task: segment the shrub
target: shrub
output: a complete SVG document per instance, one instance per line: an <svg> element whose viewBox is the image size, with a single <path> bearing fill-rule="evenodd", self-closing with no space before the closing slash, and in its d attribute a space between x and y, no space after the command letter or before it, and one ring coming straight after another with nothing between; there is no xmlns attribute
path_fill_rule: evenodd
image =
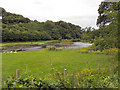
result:
<svg viewBox="0 0 120 90"><path fill-rule="evenodd" d="M55 46L51 46L47 48L49 49L47 50L52 51L57 51L57 48Z"/></svg>
<svg viewBox="0 0 120 90"><path fill-rule="evenodd" d="M12 88L10 87L14 88L12 87L17 88L52 88L53 87L52 82L50 85L49 82L44 80L38 79L37 79L31 75L29 75L25 74L27 75L23 75L19 78L13 78L9 77L5 82L7 88Z"/></svg>
<svg viewBox="0 0 120 90"><path fill-rule="evenodd" d="M44 88L49 88L47 89L54 88L58 89L65 88L118 88L118 83L119 79L118 77L118 73L110 75L109 76L106 72L104 73L101 72L99 73L95 71L93 71L89 69L84 69L86 70L78 71L80 72L68 73L65 78L61 73L57 72L54 74L52 80L42 79L37 79L31 75L26 75L28 74L23 75L19 78L11 78L11 77L6 80L5 82L5 86L8 88L41 88L39 89Z"/></svg>
<svg viewBox="0 0 120 90"><path fill-rule="evenodd" d="M54 46L50 46L49 48L48 46L48 51L61 51L62 49L61 48L57 48Z"/></svg>
<svg viewBox="0 0 120 90"><path fill-rule="evenodd" d="M108 49L104 49L103 52L105 54L110 55L114 55L118 54L118 48L112 48Z"/></svg>

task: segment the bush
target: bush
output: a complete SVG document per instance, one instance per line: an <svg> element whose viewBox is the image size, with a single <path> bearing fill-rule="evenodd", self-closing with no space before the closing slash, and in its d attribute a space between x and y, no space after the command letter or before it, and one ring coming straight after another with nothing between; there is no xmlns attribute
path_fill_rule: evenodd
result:
<svg viewBox="0 0 120 90"><path fill-rule="evenodd" d="M57 48L55 46L51 46L47 48L49 49L47 50L52 51L57 51Z"/></svg>
<svg viewBox="0 0 120 90"><path fill-rule="evenodd" d="M110 55L114 55L118 54L118 48L112 48L108 49L104 49L103 52L105 54Z"/></svg>
<svg viewBox="0 0 120 90"><path fill-rule="evenodd" d="M14 87L15 88L52 88L57 87L55 86L53 87L52 82L51 84L47 81L39 79L37 79L31 75L26 75L28 74L24 75L21 75L23 76L19 78L15 78L9 77L5 82L6 86L3 87L12 88Z"/></svg>
<svg viewBox="0 0 120 90"><path fill-rule="evenodd" d="M65 88L118 88L118 83L119 79L118 77L118 73L117 73L110 75L108 75L105 71L103 74L103 71L98 73L96 70L95 70L86 69L82 70L78 72L71 73L67 73L65 77L59 72L56 72L52 77L51 76L52 80L42 79L37 79L31 75L22 75L22 77L18 78L14 78L12 77L8 78L5 82L5 86L8 88L17 88L15 87L22 88L49 88L47 89L54 88L58 89Z"/></svg>
<svg viewBox="0 0 120 90"><path fill-rule="evenodd" d="M62 49L61 48L57 48L54 46L50 46L49 48L48 46L48 51L61 51Z"/></svg>

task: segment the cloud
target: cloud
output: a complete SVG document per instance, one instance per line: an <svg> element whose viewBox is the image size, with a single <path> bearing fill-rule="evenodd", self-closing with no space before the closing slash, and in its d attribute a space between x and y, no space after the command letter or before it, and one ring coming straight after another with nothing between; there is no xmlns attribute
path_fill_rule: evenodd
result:
<svg viewBox="0 0 120 90"><path fill-rule="evenodd" d="M42 21L51 20L56 21L62 19L69 21L72 23L76 23L81 25L84 26L89 26L87 25L95 26L95 20L98 15L97 10L99 7L99 3L100 5L101 0L0 0L0 5L8 11L13 13L20 14L31 19L36 19L42 22ZM86 23L80 23L80 21L84 22ZM93 16L92 18L90 17L89 19L89 16Z"/></svg>
<svg viewBox="0 0 120 90"><path fill-rule="evenodd" d="M39 0L33 0L33 4L40 5L44 4Z"/></svg>
<svg viewBox="0 0 120 90"><path fill-rule="evenodd" d="M98 27L96 25L96 18L98 18L94 15L95 16L91 15L92 16L77 16L65 17L62 19L68 22L71 22L76 25L80 25L82 27L87 27L85 26L89 27L91 26L92 27L96 27L94 28Z"/></svg>

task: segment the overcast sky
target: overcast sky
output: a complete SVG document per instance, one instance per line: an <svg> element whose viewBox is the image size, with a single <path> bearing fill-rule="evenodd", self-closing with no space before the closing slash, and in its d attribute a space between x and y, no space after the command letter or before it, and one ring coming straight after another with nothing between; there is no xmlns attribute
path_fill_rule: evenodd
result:
<svg viewBox="0 0 120 90"><path fill-rule="evenodd" d="M47 20L51 20L56 22L57 21L61 20L72 23L76 25L78 25L82 27L89 27L89 26L97 28L96 27L96 21L98 16L98 12L97 11L102 0L0 0L0 7L2 7L6 9L6 11L13 13L20 14L31 19L31 20L35 20L35 19L41 22L45 22Z"/></svg>

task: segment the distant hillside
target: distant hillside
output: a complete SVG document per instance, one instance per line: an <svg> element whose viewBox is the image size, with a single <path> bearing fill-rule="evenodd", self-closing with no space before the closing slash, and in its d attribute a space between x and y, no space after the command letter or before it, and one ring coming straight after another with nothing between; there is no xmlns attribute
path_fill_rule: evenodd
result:
<svg viewBox="0 0 120 90"><path fill-rule="evenodd" d="M33 21L28 18L26 18L21 15L15 14L8 12L4 9L2 7L2 25L3 29L2 30L3 42L14 41L32 41L45 40L49 40L66 39L72 39L81 38L82 31L80 26L77 26L73 24L62 21L57 22L49 21L49 20L45 22L39 22L36 20Z"/></svg>

